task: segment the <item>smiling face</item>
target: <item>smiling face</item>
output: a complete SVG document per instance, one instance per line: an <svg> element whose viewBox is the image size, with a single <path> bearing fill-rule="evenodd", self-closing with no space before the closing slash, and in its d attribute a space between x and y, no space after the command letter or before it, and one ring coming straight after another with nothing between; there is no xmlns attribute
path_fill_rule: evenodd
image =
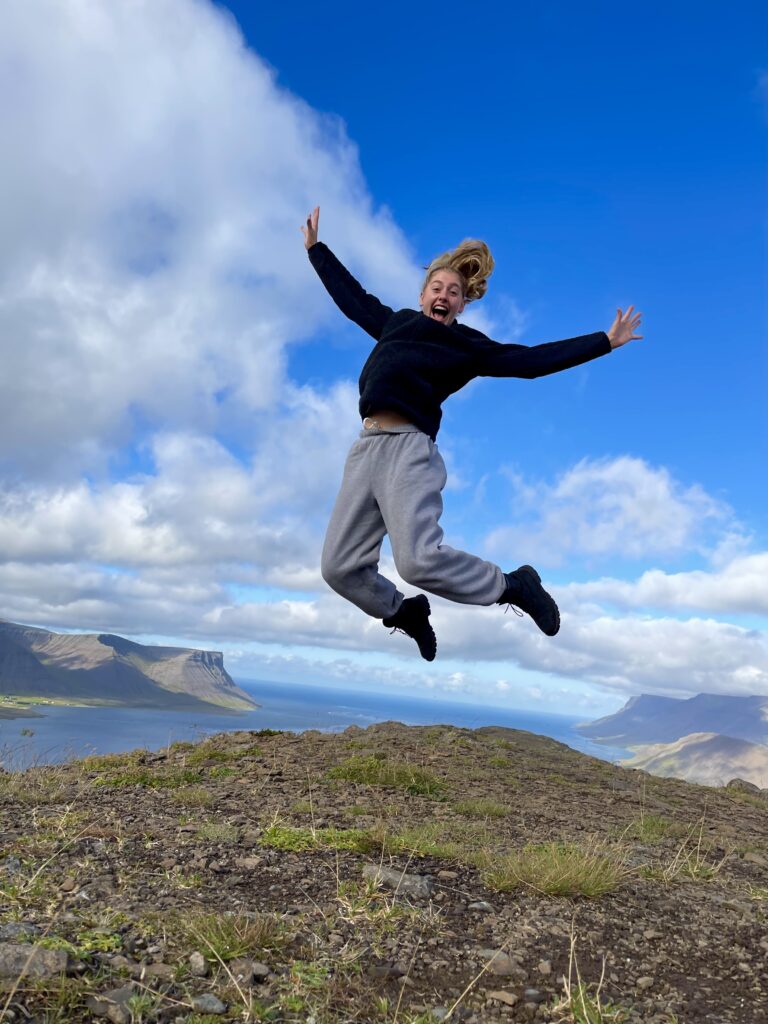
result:
<svg viewBox="0 0 768 1024"><path fill-rule="evenodd" d="M451 270L441 269L434 272L427 282L419 298L420 308L424 314L447 325L452 324L458 315L463 311L465 304L463 289L463 280L460 275Z"/></svg>

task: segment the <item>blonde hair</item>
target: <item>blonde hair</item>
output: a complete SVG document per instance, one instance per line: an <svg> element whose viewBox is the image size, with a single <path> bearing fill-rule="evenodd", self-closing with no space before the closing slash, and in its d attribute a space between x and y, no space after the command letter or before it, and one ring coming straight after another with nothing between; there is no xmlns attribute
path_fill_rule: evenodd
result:
<svg viewBox="0 0 768 1024"><path fill-rule="evenodd" d="M483 297L487 290L487 279L493 271L495 263L489 248L485 242L474 239L465 239L456 248L437 257L425 268L427 272L422 288L422 292L434 274L440 270L449 270L455 273L461 278L465 301L470 302Z"/></svg>

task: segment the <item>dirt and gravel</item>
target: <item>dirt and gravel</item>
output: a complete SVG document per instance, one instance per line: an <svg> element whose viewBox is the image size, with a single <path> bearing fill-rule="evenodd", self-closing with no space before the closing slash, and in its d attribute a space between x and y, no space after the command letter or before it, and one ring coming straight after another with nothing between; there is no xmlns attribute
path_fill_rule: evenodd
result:
<svg viewBox="0 0 768 1024"><path fill-rule="evenodd" d="M411 1024L442 1020L489 1022L578 1020L692 1024L757 1024L768 1019L768 800L747 787L712 789L615 767L540 736L501 728L408 727L385 723L340 734L227 733L207 741L0 776L0 1020L46 1023L103 1020L123 1022L303 1021L318 1024L347 1021ZM591 856L568 894L552 895L538 875L515 875L526 854L538 850L587 852ZM615 880L601 895L582 895L606 860L616 868ZM580 979L598 1016L580 1018L572 1002ZM342 776L378 767L393 769L378 781L353 781Z"/></svg>

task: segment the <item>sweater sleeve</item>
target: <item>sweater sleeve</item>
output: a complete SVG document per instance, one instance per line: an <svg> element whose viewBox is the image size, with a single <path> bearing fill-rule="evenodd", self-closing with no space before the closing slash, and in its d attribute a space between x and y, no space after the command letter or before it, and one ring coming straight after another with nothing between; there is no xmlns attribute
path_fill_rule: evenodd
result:
<svg viewBox="0 0 768 1024"><path fill-rule="evenodd" d="M516 344L491 343L481 354L478 376L501 377L514 377L532 379L574 367L611 352L610 342L604 331L591 334L530 347Z"/></svg>
<svg viewBox="0 0 768 1024"><path fill-rule="evenodd" d="M368 294L324 243L318 241L307 251L310 261L332 299L343 313L375 339L378 340L387 321L393 314L393 310L382 303L373 295Z"/></svg>

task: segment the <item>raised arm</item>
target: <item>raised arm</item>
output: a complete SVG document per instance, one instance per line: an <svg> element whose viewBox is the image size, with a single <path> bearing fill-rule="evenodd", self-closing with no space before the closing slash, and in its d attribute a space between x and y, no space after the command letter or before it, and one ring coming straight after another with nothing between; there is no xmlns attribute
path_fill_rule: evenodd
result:
<svg viewBox="0 0 768 1024"><path fill-rule="evenodd" d="M384 326L393 313L392 309L382 303L374 296L367 293L325 244L318 241L319 207L316 207L307 218L306 225L301 227L310 261L331 297L342 312L375 339L379 340Z"/></svg>

